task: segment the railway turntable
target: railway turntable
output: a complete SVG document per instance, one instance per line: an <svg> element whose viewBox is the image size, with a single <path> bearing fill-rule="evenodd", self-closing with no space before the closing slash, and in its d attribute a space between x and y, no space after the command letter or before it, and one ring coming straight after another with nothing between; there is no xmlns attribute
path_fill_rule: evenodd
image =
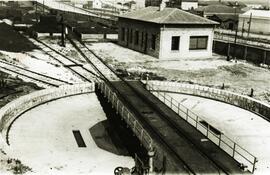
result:
<svg viewBox="0 0 270 175"><path fill-rule="evenodd" d="M148 133L153 141L153 147L154 156L149 158L149 172L162 172L166 174L250 174L250 171L243 171L243 166L215 144L195 128L180 117L172 110L152 94L145 88L144 84L139 81L114 81L110 83L111 88L115 90L114 92L130 113L127 120L131 120L130 115L135 116L136 123L144 129L144 132ZM116 98L109 95L113 93L105 90L109 89L109 85L102 90L102 84L99 88L108 98L119 113L125 113L122 106L120 109L118 101L115 107L115 100L112 99ZM135 124L130 126L135 133L137 132ZM140 140L142 142L147 142L142 135Z"/></svg>

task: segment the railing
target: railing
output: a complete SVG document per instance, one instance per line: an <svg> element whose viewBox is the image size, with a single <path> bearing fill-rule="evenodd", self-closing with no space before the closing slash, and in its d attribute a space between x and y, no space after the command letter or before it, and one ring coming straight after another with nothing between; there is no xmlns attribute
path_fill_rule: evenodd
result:
<svg viewBox="0 0 270 175"><path fill-rule="evenodd" d="M240 36L238 33L236 40L237 38L236 42L242 44L253 46L263 47L266 48L270 48L270 37L265 36L263 37L259 35L255 35L254 37L248 37ZM227 41L234 42L235 38L235 31L223 30L215 30L214 40L215 39L217 39Z"/></svg>
<svg viewBox="0 0 270 175"><path fill-rule="evenodd" d="M175 82L155 81L149 81L149 84L150 82L152 86L159 88L161 90L166 91L183 93L192 95L199 96L224 102L244 109L259 115L266 119L266 120L270 121L270 105L268 104L247 96L227 91L203 86L188 84L184 84Z"/></svg>
<svg viewBox="0 0 270 175"><path fill-rule="evenodd" d="M61 86L58 88L54 88L46 89L34 92L30 94L20 97L17 99L9 103L0 109L0 131L3 137L7 137L7 132L10 125L15 119L16 117L20 115L24 112L33 107L46 102L49 101L67 96L69 96L83 93L94 92L95 88L95 87L94 83L86 83L88 84L66 85Z"/></svg>
<svg viewBox="0 0 270 175"><path fill-rule="evenodd" d="M104 95L112 105L113 108L115 108L116 112L120 114L121 118L122 117L133 132L141 142L141 143L147 150L152 151L153 149L153 141L149 134L148 133L142 126L138 120L136 118L123 103L117 96L115 92L111 90L111 89L107 84L103 82L104 83L98 83L98 87Z"/></svg>
<svg viewBox="0 0 270 175"><path fill-rule="evenodd" d="M165 104L171 108L174 111L181 117L193 126L203 134L209 139L226 152L232 157L243 165L242 169L243 168L246 168L253 173L255 170L255 165L257 161L257 158L250 153L221 132L215 132L216 130L213 126L205 122L201 117L190 110L174 99L165 92L163 92L159 89L154 87L154 85L150 83L145 84L147 85L147 89L163 102Z"/></svg>

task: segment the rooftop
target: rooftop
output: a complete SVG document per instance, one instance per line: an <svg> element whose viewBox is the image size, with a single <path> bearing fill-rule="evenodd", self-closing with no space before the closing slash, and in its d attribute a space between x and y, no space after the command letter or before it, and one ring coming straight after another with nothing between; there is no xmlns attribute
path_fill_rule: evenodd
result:
<svg viewBox="0 0 270 175"><path fill-rule="evenodd" d="M131 12L127 13L118 17L122 18L126 18L131 19L148 22L160 24L208 24L213 25L218 24L218 23L202 17L186 12L176 8L169 8L167 7L162 10L159 10L159 7L154 7L150 6L148 7Z"/></svg>
<svg viewBox="0 0 270 175"><path fill-rule="evenodd" d="M218 4L216 5L210 5L202 7L197 8L196 11L202 11L207 14L209 13L220 14L220 13L225 14L234 14L235 12L238 13L243 13L240 8L236 8L236 9L232 7L227 6L222 4Z"/></svg>

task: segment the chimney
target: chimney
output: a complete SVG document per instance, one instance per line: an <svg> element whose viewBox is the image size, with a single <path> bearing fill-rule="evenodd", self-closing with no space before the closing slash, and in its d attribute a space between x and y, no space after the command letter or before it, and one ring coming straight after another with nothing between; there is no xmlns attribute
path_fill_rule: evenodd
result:
<svg viewBox="0 0 270 175"><path fill-rule="evenodd" d="M165 10L164 9L166 6L166 4L164 0L161 0L161 2L159 6L159 11Z"/></svg>

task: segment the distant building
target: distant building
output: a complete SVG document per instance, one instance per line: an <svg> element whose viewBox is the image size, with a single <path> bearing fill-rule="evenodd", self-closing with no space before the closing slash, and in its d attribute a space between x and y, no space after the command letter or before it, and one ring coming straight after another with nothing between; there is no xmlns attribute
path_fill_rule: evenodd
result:
<svg viewBox="0 0 270 175"><path fill-rule="evenodd" d="M212 56L212 51L213 31L214 27L217 23L199 16L186 12L176 8L148 7L139 10L127 13L119 17L118 43L121 45L143 53L148 54L161 59L174 59L198 57L208 57Z"/></svg>
<svg viewBox="0 0 270 175"><path fill-rule="evenodd" d="M189 10L198 8L198 0L167 0L167 1L165 0L166 2L167 7L179 8L185 10ZM148 6L159 6L161 4L161 0L146 0L145 3L146 8Z"/></svg>
<svg viewBox="0 0 270 175"><path fill-rule="evenodd" d="M182 0L181 8L184 10L189 10L198 8L198 0Z"/></svg>
<svg viewBox="0 0 270 175"><path fill-rule="evenodd" d="M220 4L216 5L211 5L200 7L194 10L197 12L197 13L202 15L202 16L215 21L219 22L221 27L225 29L235 30L237 27L238 18L239 14L244 13L241 9L242 8L238 7L234 8L226 5Z"/></svg>
<svg viewBox="0 0 270 175"><path fill-rule="evenodd" d="M102 1L100 0L90 0L92 1L87 1L87 4L84 4L83 7L86 8L90 8L91 9L92 8L97 9L101 9L102 7Z"/></svg>
<svg viewBox="0 0 270 175"><path fill-rule="evenodd" d="M243 31L247 32L249 29L250 27L250 32L253 33L263 34L268 35L270 34L270 11L268 10L250 10L240 15L239 16L238 30L240 31L244 30Z"/></svg>

